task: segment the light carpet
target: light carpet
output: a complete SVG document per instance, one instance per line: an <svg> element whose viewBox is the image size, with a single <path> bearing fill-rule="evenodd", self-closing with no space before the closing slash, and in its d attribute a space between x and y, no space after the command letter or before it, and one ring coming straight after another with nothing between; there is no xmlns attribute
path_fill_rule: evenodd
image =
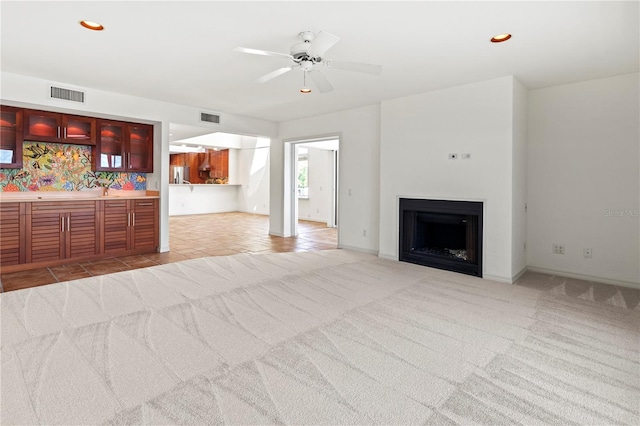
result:
<svg viewBox="0 0 640 426"><path fill-rule="evenodd" d="M640 309L628 309L524 286L510 285L343 250L203 258L1 294L1 424L396 424L467 425L472 424L577 425L638 424L640 393Z"/></svg>

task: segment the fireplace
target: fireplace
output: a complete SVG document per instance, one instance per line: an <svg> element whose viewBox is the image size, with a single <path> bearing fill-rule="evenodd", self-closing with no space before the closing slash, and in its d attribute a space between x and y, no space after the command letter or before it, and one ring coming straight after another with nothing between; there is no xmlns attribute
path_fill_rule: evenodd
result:
<svg viewBox="0 0 640 426"><path fill-rule="evenodd" d="M403 261L467 274L482 277L482 248L483 202L412 199L400 198L399 226L399 260Z"/></svg>

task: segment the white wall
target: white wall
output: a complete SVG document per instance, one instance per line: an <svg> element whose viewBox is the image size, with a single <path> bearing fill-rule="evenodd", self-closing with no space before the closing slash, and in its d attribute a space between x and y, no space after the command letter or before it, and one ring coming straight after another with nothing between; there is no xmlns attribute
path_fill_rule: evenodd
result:
<svg viewBox="0 0 640 426"><path fill-rule="evenodd" d="M483 277L512 282L512 169L513 76L411 96L383 102L381 114L380 215L380 256L398 260L398 218L399 198L415 198L484 201ZM471 159L448 160L448 153L471 153Z"/></svg>
<svg viewBox="0 0 640 426"><path fill-rule="evenodd" d="M528 266L538 269L582 276L595 280L636 286L640 285L640 227L637 213L640 206L640 179L639 80L638 73L530 91L529 99L528 188ZM553 254L551 249L554 243L565 244L565 255ZM583 257L583 248L593 248L593 257L589 259Z"/></svg>
<svg viewBox="0 0 640 426"><path fill-rule="evenodd" d="M380 186L379 169L380 105L370 105L363 107L318 116L279 123L278 130L278 138L272 139L271 150L271 198L270 233L274 235L284 235L284 208L284 141L298 139L309 139L319 136L340 135L339 164L339 205L338 220L339 246L374 253L378 253L379 205L379 190Z"/></svg>
<svg viewBox="0 0 640 426"><path fill-rule="evenodd" d="M309 195L308 199L298 199L298 213L299 219L329 223L331 218L332 198L333 170L333 151L313 148L307 148L308 152L309 176L308 175L309 187Z"/></svg>
<svg viewBox="0 0 640 426"><path fill-rule="evenodd" d="M512 138L513 142L512 161L512 261L511 266L512 281L515 282L520 275L526 271L527 263L525 246L527 235L526 231L527 219L526 211L527 195L527 156L528 108L528 91L520 82L514 79L513 90L513 133Z"/></svg>
<svg viewBox="0 0 640 426"><path fill-rule="evenodd" d="M145 122L155 124L154 143L154 173L148 174L148 189L160 191L160 251L169 251L169 229L168 224L169 206L168 202L169 180L169 122L178 123L187 125L200 126L198 108L164 102L94 89L75 86L72 82L55 82L21 75L1 72L0 103L30 108L89 115L109 118ZM277 128L275 123L257 119L229 114L221 113L221 124L212 126L212 131L232 133L261 135L267 137L275 136ZM82 104L48 98L49 87L51 83L64 87L86 91L86 102Z"/></svg>
<svg viewBox="0 0 640 426"><path fill-rule="evenodd" d="M255 138L243 137L243 148L237 151L238 181L242 186L238 195L238 210L243 212L267 215L269 214L270 201L270 152L269 143L265 141L260 141Z"/></svg>

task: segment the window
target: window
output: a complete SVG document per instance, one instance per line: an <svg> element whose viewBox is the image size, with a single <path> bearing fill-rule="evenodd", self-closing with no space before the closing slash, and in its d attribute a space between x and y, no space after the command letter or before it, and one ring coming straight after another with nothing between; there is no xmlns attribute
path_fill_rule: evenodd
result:
<svg viewBox="0 0 640 426"><path fill-rule="evenodd" d="M298 148L297 175L297 192L298 198L308 199L309 195L308 190L309 190L308 183L308 150L305 148Z"/></svg>

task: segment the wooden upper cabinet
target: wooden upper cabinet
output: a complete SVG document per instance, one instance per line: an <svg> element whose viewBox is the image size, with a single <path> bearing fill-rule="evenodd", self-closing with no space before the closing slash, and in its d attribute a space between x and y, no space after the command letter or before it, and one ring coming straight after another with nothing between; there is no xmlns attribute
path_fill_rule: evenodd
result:
<svg viewBox="0 0 640 426"><path fill-rule="evenodd" d="M23 129L22 125L23 113L22 109L5 106L0 106L0 168L22 168L23 160L23 154L22 150L23 142Z"/></svg>
<svg viewBox="0 0 640 426"><path fill-rule="evenodd" d="M95 170L102 171L153 172L153 125L119 122L102 120L98 120L98 137L95 156Z"/></svg>
<svg viewBox="0 0 640 426"><path fill-rule="evenodd" d="M101 171L125 171L126 158L125 157L125 143L126 123L113 121L98 120L98 136L94 158L95 166L94 170Z"/></svg>
<svg viewBox="0 0 640 426"><path fill-rule="evenodd" d="M52 112L24 109L24 140L35 141L64 143L88 145L96 145L96 119L91 117L77 116Z"/></svg>
<svg viewBox="0 0 640 426"><path fill-rule="evenodd" d="M96 118L68 115L62 115L62 125L64 140L70 143L81 144L95 145L96 141Z"/></svg>
<svg viewBox="0 0 640 426"><path fill-rule="evenodd" d="M153 126L142 124L128 124L128 159L127 170L141 172L153 172Z"/></svg>

